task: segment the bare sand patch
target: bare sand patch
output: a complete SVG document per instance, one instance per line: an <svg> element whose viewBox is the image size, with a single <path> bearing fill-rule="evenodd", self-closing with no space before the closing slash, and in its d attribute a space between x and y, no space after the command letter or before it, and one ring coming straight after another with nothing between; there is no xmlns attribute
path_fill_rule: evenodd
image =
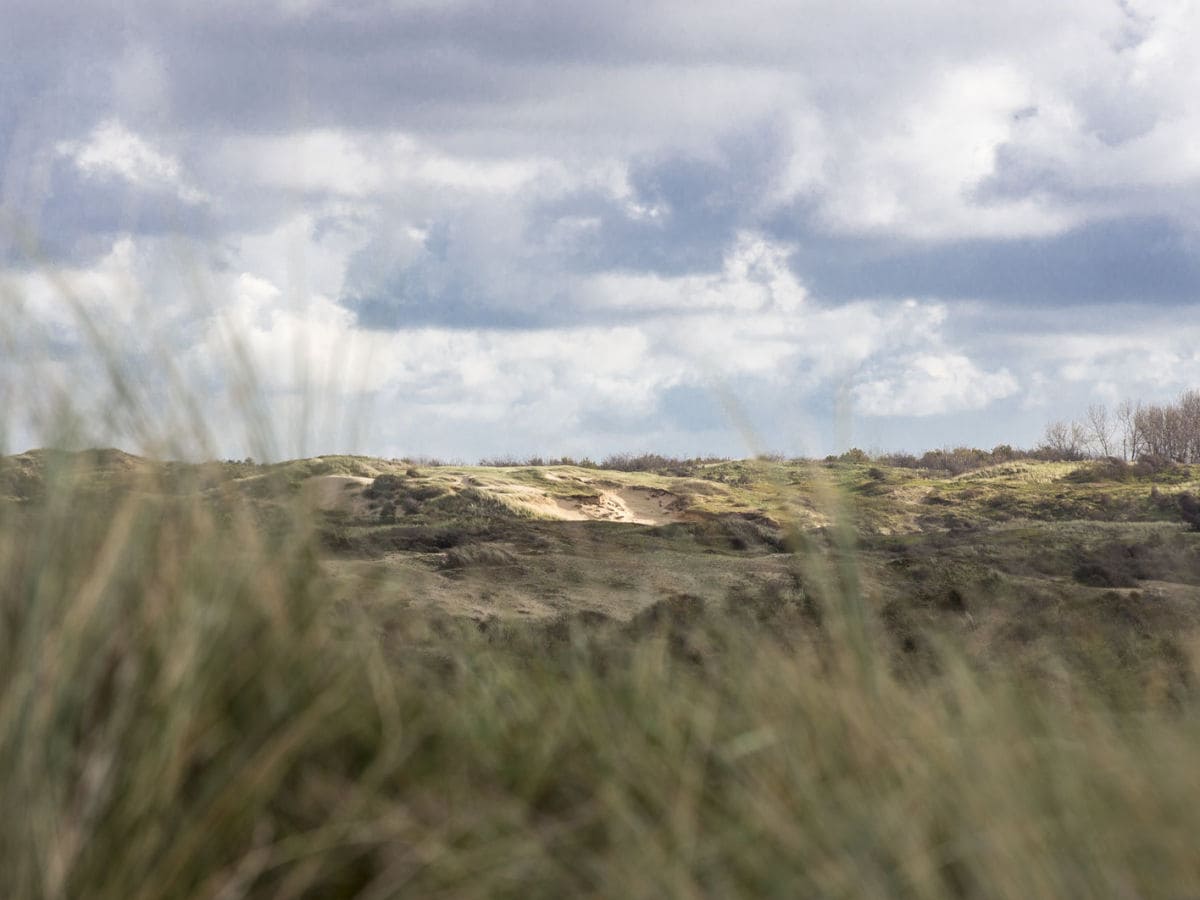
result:
<svg viewBox="0 0 1200 900"><path fill-rule="evenodd" d="M575 520L596 520L648 525L658 525L681 521L685 518L683 501L678 496L666 491L646 488L625 488L611 491L600 491L596 497L580 500L558 499L557 504L564 519Z"/></svg>
<svg viewBox="0 0 1200 900"><path fill-rule="evenodd" d="M499 489L493 488L492 492L513 506L527 510L538 517L569 521L609 521L633 524L656 525L679 521L685 518L684 503L678 496L666 491L644 488L628 488L600 491L592 494L575 497L552 496L533 487L512 485Z"/></svg>
<svg viewBox="0 0 1200 900"><path fill-rule="evenodd" d="M656 525L682 521L686 518L687 503L685 499L669 491L651 488L629 488L618 492L618 496L637 522Z"/></svg>
<svg viewBox="0 0 1200 900"><path fill-rule="evenodd" d="M310 478L304 482L303 490L306 497L316 509L323 511L338 511L356 515L366 514L366 502L362 494L363 488L373 482L373 478L343 475L324 475Z"/></svg>

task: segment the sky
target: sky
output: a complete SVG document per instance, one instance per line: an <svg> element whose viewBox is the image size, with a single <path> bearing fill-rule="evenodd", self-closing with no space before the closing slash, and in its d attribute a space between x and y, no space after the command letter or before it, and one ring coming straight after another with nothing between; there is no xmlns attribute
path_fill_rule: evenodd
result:
<svg viewBox="0 0 1200 900"><path fill-rule="evenodd" d="M612 452L823 455L855 445L874 451L1037 443L1047 422L1128 397L1159 401L1200 385L1200 5L1190 0L1064 0L845 2L838 0L590 0L581 3L465 0L185 2L7 0L0 67L0 300L10 311L0 338L0 438L14 450L40 441L65 394L93 413L136 393L143 411L113 413L101 438L138 443L139 414L165 427L203 419L217 454L355 452L462 459L532 453L599 457Z"/></svg>

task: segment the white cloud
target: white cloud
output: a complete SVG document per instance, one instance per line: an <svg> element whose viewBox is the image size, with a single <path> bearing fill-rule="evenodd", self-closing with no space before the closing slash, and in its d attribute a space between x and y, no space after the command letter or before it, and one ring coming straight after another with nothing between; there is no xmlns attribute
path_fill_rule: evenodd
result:
<svg viewBox="0 0 1200 900"><path fill-rule="evenodd" d="M607 273L586 278L580 288L579 299L588 307L650 311L697 312L703 310L738 311L748 313L772 311L794 312L803 305L807 292L787 266L786 248L774 245L753 233L740 233L726 255L720 272L710 275L668 277L651 274Z"/></svg>
<svg viewBox="0 0 1200 900"><path fill-rule="evenodd" d="M1013 340L1014 350L1042 373L1044 381L1077 392L1092 392L1104 400L1116 395L1132 397L1164 397L1200 383L1200 324L1177 320L1170 311L1157 315L1137 315L1128 310L1112 315L1112 330L1081 329L1074 333L1049 336L1030 334Z"/></svg>
<svg viewBox="0 0 1200 900"><path fill-rule="evenodd" d="M698 281L690 275L652 281L658 300L639 299L646 314L636 322L518 329L405 328L383 333L360 328L349 311L321 295L289 296L278 282L248 271L224 282L225 299L187 359L208 382L221 381L237 345L254 363L267 396L285 398L304 388L329 402L371 395L388 418L374 420L377 439L391 447L402 443L406 427L446 429L454 423L472 429L491 422L510 441L525 436L526 446L546 446L555 434L583 432L591 421L616 414L628 420L656 416L665 390L737 382L807 397L868 367L893 372L896 357L915 371L898 387L901 395L891 413L922 414L981 406L1012 391L1011 377L1002 372L988 380L964 358L944 350L945 307L912 301L896 304L862 303L827 309L811 304L785 263L785 248L745 233L731 251L720 275ZM869 414L883 414L883 381L860 389ZM581 289L592 292L627 289L620 279L582 280Z"/></svg>
<svg viewBox="0 0 1200 900"><path fill-rule="evenodd" d="M781 182L777 203L790 194L813 199L825 225L847 235L883 235L929 240L1050 236L1095 219L1166 211L1187 218L1183 208L1194 204L1200 177L1200 114L1191 100L1200 90L1200 62L1191 49L1200 35L1200 6L1186 2L1140 3L1136 36L1129 38L1130 23L1117 4L1010 4L962 17L961 8L941 3L906 3L876 18L813 8L805 19L816 35L842 32L847 23L861 24L864 33L844 39L855 47L855 73L823 57L815 80L825 91L801 91L784 113L796 122L791 163ZM985 190L996 174L1008 178L1004 193ZM1001 151L1006 166L1017 160L1020 172L996 171ZM783 30L774 40L799 39ZM1170 190L1186 192L1174 203ZM911 33L918 21L923 34Z"/></svg>
<svg viewBox="0 0 1200 900"><path fill-rule="evenodd" d="M86 338L81 316L89 316L114 327L132 327L140 322L139 314L145 313L144 268L134 241L128 237L122 237L113 243L109 251L90 266L0 270L0 290L19 316L43 329L48 329L57 339L82 340Z"/></svg>
<svg viewBox="0 0 1200 900"><path fill-rule="evenodd" d="M856 411L868 416L929 416L983 409L995 401L1012 396L1018 389L1017 379L1006 369L988 372L981 369L964 354L944 353L921 353L885 363L883 373L874 374L853 388Z"/></svg>
<svg viewBox="0 0 1200 900"><path fill-rule="evenodd" d="M1010 66L1001 64L973 64L929 71L926 83L917 85L893 116L880 109L882 121L851 136L841 135L846 150L830 173L824 210L828 222L840 231L893 233L925 239L970 236L1007 236L1060 232L1073 223L1074 217L1029 199L980 206L971 197L976 187L994 171L997 148L1011 137L1015 112L1031 104L1032 89L1026 78Z"/></svg>
<svg viewBox="0 0 1200 900"><path fill-rule="evenodd" d="M405 194L415 187L425 191L441 189L489 193L513 193L538 176L546 177L555 164L544 158L494 158L448 153L423 143L403 132L355 132L339 129L321 128L300 130L281 135L233 135L219 142L207 166L241 183L301 193L328 193L354 198L372 198L382 193Z"/></svg>
<svg viewBox="0 0 1200 900"><path fill-rule="evenodd" d="M189 183L178 160L174 157L159 150L115 120L108 120L97 126L84 140L60 142L56 148L59 155L70 158L81 173L92 178L118 177L139 188L171 191L187 204L205 203L209 198L205 193Z"/></svg>

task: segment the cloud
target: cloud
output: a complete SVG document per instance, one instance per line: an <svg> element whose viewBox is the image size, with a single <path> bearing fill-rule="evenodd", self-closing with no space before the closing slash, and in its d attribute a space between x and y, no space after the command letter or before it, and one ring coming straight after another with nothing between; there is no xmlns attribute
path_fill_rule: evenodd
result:
<svg viewBox="0 0 1200 900"><path fill-rule="evenodd" d="M856 385L853 390L857 411L867 416L927 416L983 409L995 401L1012 396L1018 389L1018 382L1006 368L992 373L983 371L964 355L954 353L944 354L921 353L890 362L886 373L871 373L869 379Z"/></svg>
<svg viewBox="0 0 1200 900"><path fill-rule="evenodd" d="M0 211L36 239L32 255L14 233L0 233L0 268L12 289L35 298L25 305L69 337L70 325L48 313L47 288L60 276L82 283L114 324L160 314L207 386L223 382L219 353L236 337L262 361L268 387L292 416L300 389L318 382L329 398L372 396L402 412L415 431L387 423L382 441L397 448L417 432L436 441L542 443L568 428L599 446L646 435L670 442L722 441L708 396L734 390L761 421L783 407L806 424L827 415L846 386L883 442L942 429L1026 428L1017 416L1041 383L1065 385L1045 409L1130 384L1150 392L1174 391L1195 365L1172 323L1200 299L1200 115L1192 99L1200 89L1200 7L1170 0L1036 2L1029 0L965 11L953 0L862 6L819 0L799 14L782 0L493 4L482 0L172 4L83 0L70 9L16 0L0 43ZM1157 350L1119 343L1118 307L1170 333ZM371 371L336 377L337 368L370 359ZM1139 374L1134 360L1152 359L1157 375Z"/></svg>
<svg viewBox="0 0 1200 900"><path fill-rule="evenodd" d="M210 198L187 181L177 159L159 150L114 119L100 124L82 141L62 141L55 148L59 155L69 158L85 177L98 179L119 178L142 190L172 192L186 204L201 204Z"/></svg>
<svg viewBox="0 0 1200 900"><path fill-rule="evenodd" d="M1200 297L1200 261L1195 234L1171 216L1159 215L1147 218L1133 216L1102 220L1050 237L1001 240L973 239L926 243L892 242L875 239L832 239L827 236L796 237L798 249L792 263L819 296L831 299L916 296L976 299L1020 307L1051 305L1055 307L1128 302L1177 306L1195 303ZM772 233L785 238L794 236L791 229L777 227Z"/></svg>
<svg viewBox="0 0 1200 900"><path fill-rule="evenodd" d="M553 446L563 433L595 436L602 430L629 440L669 423L676 439L712 424L711 412L692 427L663 406L673 398L709 397L711 406L730 385L761 397L810 397L900 352L928 362L942 349L945 309L912 301L896 304L857 304L827 309L812 303L786 264L786 250L752 234L741 234L716 275L704 276L583 275L574 285L585 296L571 299L572 308L608 313L589 320L510 327L414 323L386 330L369 328L347 309L322 296L299 308L287 302L279 286L259 275L244 272L231 283L229 306L216 317L196 352L206 372L219 371L228 341L241 341L269 374L265 387L285 393L303 371L319 397L330 392L326 379L342 379L340 391L375 393L390 413L381 441L399 443L404 427L433 435L490 422L534 446ZM945 356L954 372L926 371L945 408L978 408L964 400L968 388L981 400L979 385L960 387L959 394L936 381L975 371L962 356ZM637 309L634 320L610 312ZM921 385L910 381L908 390L914 397ZM993 390L990 399L1012 393Z"/></svg>
<svg viewBox="0 0 1200 900"><path fill-rule="evenodd" d="M1003 238L1050 235L1065 231L1080 220L1079 212L1045 202L1038 195L997 195L980 204L975 196L976 189L995 172L997 149L1008 142L1020 119L1014 114L1030 105L1034 90L1027 77L1010 64L967 64L934 71L892 115L881 115L874 134L856 137L831 164L818 214L833 232L856 234L885 234L926 241L975 237Z"/></svg>

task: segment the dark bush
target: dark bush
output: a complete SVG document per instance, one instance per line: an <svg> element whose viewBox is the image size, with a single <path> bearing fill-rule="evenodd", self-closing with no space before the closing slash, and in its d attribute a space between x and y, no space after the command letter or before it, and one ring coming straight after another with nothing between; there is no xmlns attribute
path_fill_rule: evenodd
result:
<svg viewBox="0 0 1200 900"><path fill-rule="evenodd" d="M1076 581L1087 586L1112 588L1133 587L1142 579L1156 577L1154 549L1144 544L1125 544L1114 542L1099 547L1081 555L1072 574Z"/></svg>
<svg viewBox="0 0 1200 900"><path fill-rule="evenodd" d="M1038 455L1041 451L1033 452L1015 449L1009 445L1000 445L990 451L969 447L960 447L927 451L918 457L910 453L895 453L876 456L875 461L881 464L896 467L922 469L955 475L1000 463L1029 458L1044 458Z"/></svg>
<svg viewBox="0 0 1200 900"><path fill-rule="evenodd" d="M965 472L991 465L993 461L991 454L978 448L959 447L949 450L935 450L926 452L921 458L919 463L921 468L944 471L953 474L961 474Z"/></svg>
<svg viewBox="0 0 1200 900"><path fill-rule="evenodd" d="M595 467L601 469L626 472L644 472L681 477L695 476L703 466L730 460L720 457L697 457L688 459L675 457L669 457L654 453L633 454L627 453L608 455Z"/></svg>
<svg viewBox="0 0 1200 900"><path fill-rule="evenodd" d="M1137 474L1134 468L1118 457L1107 457L1095 461L1089 464L1081 466L1065 476L1064 480L1076 483L1093 483L1115 481L1126 481Z"/></svg>
<svg viewBox="0 0 1200 900"><path fill-rule="evenodd" d="M727 612L765 625L780 626L795 624L820 628L823 622L822 605L813 590L806 584L798 571L792 570L782 577L773 578L756 586L748 583L737 584L730 589L725 600L725 608Z"/></svg>
<svg viewBox="0 0 1200 900"><path fill-rule="evenodd" d="M481 567L504 567L517 565L517 557L510 551L500 546L483 544L472 544L458 547L453 547L447 550L439 568L448 569L463 569Z"/></svg>
<svg viewBox="0 0 1200 900"><path fill-rule="evenodd" d="M562 456L557 458L534 455L524 458L510 454L500 456L484 458L479 461L479 466L498 468L534 468L556 466L584 466L591 465L590 460L578 460L568 456Z"/></svg>
<svg viewBox="0 0 1200 900"><path fill-rule="evenodd" d="M422 466L432 468L443 467L452 464L459 464L447 461L437 457L425 456L418 456L414 457L405 457L398 461L409 466Z"/></svg>
<svg viewBox="0 0 1200 900"><path fill-rule="evenodd" d="M389 497L403 491L405 487L405 481L403 477L391 474L384 474L376 477L372 483L363 490L363 496L369 499Z"/></svg>
<svg viewBox="0 0 1200 900"><path fill-rule="evenodd" d="M469 524L455 524L434 526L416 525L398 525L368 529L351 529L332 523L319 531L322 546L333 552L370 558L398 551L425 552L443 552L464 544L493 540L504 537L499 531L485 522L474 522Z"/></svg>
<svg viewBox="0 0 1200 900"><path fill-rule="evenodd" d="M882 465L899 468L910 468L915 469L920 467L919 459L914 455L910 453L894 453L877 456L875 461Z"/></svg>
<svg viewBox="0 0 1200 900"><path fill-rule="evenodd" d="M754 514L735 514L720 516L715 523L719 534L726 541L731 549L739 551L759 551L784 552L788 549L786 537L780 526L768 517Z"/></svg>
<svg viewBox="0 0 1200 900"><path fill-rule="evenodd" d="M1184 492L1178 495L1177 500L1182 518L1190 527L1192 531L1200 531L1200 500L1194 494Z"/></svg>
<svg viewBox="0 0 1200 900"><path fill-rule="evenodd" d="M1149 453L1144 453L1139 456L1133 466L1134 473L1140 477L1177 478L1187 477L1187 470L1179 465L1176 461L1165 456Z"/></svg>
<svg viewBox="0 0 1200 900"><path fill-rule="evenodd" d="M1123 567L1102 560L1093 560L1078 564L1072 575L1078 583L1088 586L1110 588L1135 586L1136 582Z"/></svg>

